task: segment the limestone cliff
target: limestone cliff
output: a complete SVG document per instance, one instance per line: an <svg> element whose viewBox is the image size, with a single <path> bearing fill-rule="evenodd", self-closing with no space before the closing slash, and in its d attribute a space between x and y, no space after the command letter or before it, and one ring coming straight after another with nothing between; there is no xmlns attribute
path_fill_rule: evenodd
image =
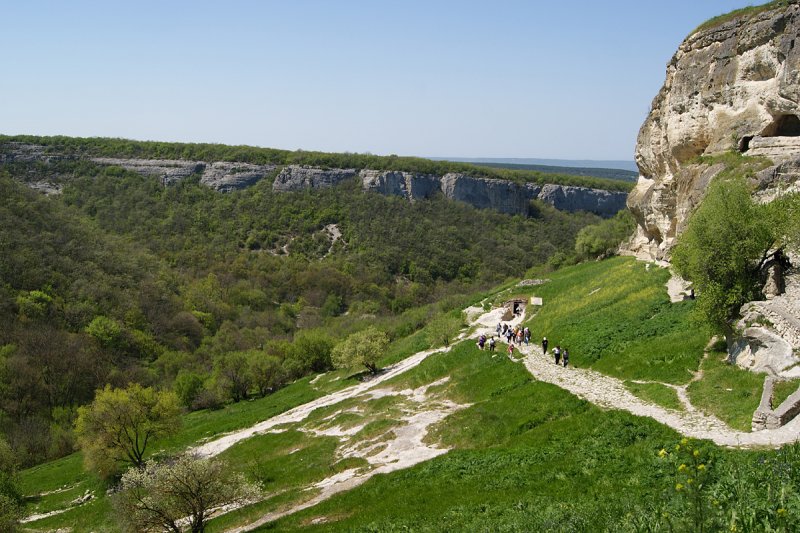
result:
<svg viewBox="0 0 800 533"><path fill-rule="evenodd" d="M563 211L588 211L603 216L612 216L625 206L626 193L581 187L552 184L541 185L531 184L521 184L510 181L470 176L465 174L449 173L442 176L396 171L382 171L365 169L357 173L362 189L386 195L402 196L412 202L429 198L436 194L440 194L449 199L466 203L480 209L488 208L512 215L528 215L530 199L539 199ZM351 169L329 169L289 166L281 171L273 185L273 190L283 192L334 186L348 179L356 177L356 171Z"/></svg>
<svg viewBox="0 0 800 533"><path fill-rule="evenodd" d="M386 195L400 196L412 201L427 199L435 195L466 203L478 208L489 208L511 215L528 215L530 201L537 198L564 212L587 211L608 217L625 208L626 192L553 184L518 183L505 180L477 177L459 173L448 173L442 176L398 171L344 169L291 165L281 167L271 164L258 165L242 162L96 157L86 158L97 165L117 166L139 174L157 179L165 186L173 185L191 176L199 176L200 184L222 192L229 192L249 187L269 176L275 176L272 186L273 190L280 193L333 187L351 179L364 190ZM44 146L14 142L0 145L0 164L25 164L48 163L66 159L77 160L84 158L79 154L60 154L47 151ZM70 177L47 171L47 164L36 171L46 179L28 180L28 185L47 194L58 194L61 190L61 183Z"/></svg>
<svg viewBox="0 0 800 533"><path fill-rule="evenodd" d="M637 234L631 246L636 255L651 259L667 258L675 239L685 226L689 214L702 198L709 182L721 168L697 163L697 156L717 154L731 150L738 150L747 155L764 156L779 164L791 161L800 153L800 6L794 2L787 5L772 5L766 9L745 11L739 16L695 32L683 42L667 66L666 81L653 102L650 113L639 132L635 157L641 176L637 186L628 197L628 205L638 222ZM774 168L765 173L763 186L778 173L784 181L796 181L797 175Z"/></svg>

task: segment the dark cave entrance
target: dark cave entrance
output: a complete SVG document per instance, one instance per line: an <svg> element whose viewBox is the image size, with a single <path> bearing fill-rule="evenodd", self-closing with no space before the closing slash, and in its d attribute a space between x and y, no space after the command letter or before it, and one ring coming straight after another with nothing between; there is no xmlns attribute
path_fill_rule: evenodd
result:
<svg viewBox="0 0 800 533"><path fill-rule="evenodd" d="M772 122L764 128L760 135L748 135L744 136L739 140L738 147L740 153L745 153L750 149L750 145L754 138L787 137L800 137L800 119L797 115L791 114L775 116Z"/></svg>
<svg viewBox="0 0 800 533"><path fill-rule="evenodd" d="M795 137L800 136L800 118L796 115L782 115L775 118L772 123L765 128L760 136L767 137Z"/></svg>

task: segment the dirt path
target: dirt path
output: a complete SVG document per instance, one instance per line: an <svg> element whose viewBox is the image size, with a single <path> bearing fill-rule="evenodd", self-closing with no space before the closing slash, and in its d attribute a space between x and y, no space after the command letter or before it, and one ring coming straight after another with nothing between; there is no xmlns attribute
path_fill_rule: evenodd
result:
<svg viewBox="0 0 800 533"><path fill-rule="evenodd" d="M440 349L419 352L390 367L385 371L373 379L330 394L294 408L248 428L229 433L189 450L189 452L205 457L211 457L221 453L237 443L252 436L269 432L278 426L294 423L298 423L304 420L316 409L333 405L348 399L354 398L376 387L384 382L417 366L429 356L435 353L448 351L449 347Z"/></svg>
<svg viewBox="0 0 800 533"><path fill-rule="evenodd" d="M750 433L735 430L714 416L703 413L692 406L684 387L676 387L680 401L687 407L685 411L674 410L646 402L631 393L620 380L589 369L556 366L551 355L542 354L540 345L518 346L523 357L519 359L536 379L559 386L577 396L604 408L625 410L635 415L649 417L672 428L687 437L710 440L721 446L748 448L765 447L777 447L800 440L800 416L781 428ZM477 332L489 333L493 331L488 324Z"/></svg>

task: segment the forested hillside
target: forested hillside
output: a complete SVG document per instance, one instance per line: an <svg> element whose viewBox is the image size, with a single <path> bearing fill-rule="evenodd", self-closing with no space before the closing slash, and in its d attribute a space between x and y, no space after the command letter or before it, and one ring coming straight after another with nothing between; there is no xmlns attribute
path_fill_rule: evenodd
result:
<svg viewBox="0 0 800 533"><path fill-rule="evenodd" d="M533 218L513 217L440 199L413 203L366 192L348 184L321 191L274 194L267 179L246 190L224 194L199 185L192 176L171 187L119 168L66 159L45 165L16 163L0 166L0 350L0 399L2 430L24 466L73 451L72 427L78 406L90 401L98 387L136 382L177 391L187 409L199 409L267 393L304 374L330 368L330 347L348 334L373 324L394 339L410 334L441 312L459 306L464 297L538 265L557 264L572 257L578 230L599 220L595 215L562 213L542 204L533 205ZM216 157L246 158L251 152L213 145L183 145L118 141L58 140L106 155L200 157L203 150L217 151ZM63 194L44 196L19 183L43 177L58 175Z"/></svg>

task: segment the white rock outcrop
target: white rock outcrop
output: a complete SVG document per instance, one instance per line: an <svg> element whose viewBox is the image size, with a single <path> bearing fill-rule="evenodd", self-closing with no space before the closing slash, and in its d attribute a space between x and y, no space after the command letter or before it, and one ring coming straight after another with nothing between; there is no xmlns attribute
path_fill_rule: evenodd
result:
<svg viewBox="0 0 800 533"><path fill-rule="evenodd" d="M643 258L660 259L668 257L671 246L684 227L689 214L701 200L708 184L721 168L695 164L696 156L716 154L736 149L746 154L766 156L779 163L798 158L800 151L800 6L796 3L754 13L750 12L718 25L696 31L682 43L668 65L664 85L653 101L650 113L639 132L635 158L642 177L628 199L628 205L638 222L637 234L631 246L632 251Z"/></svg>

